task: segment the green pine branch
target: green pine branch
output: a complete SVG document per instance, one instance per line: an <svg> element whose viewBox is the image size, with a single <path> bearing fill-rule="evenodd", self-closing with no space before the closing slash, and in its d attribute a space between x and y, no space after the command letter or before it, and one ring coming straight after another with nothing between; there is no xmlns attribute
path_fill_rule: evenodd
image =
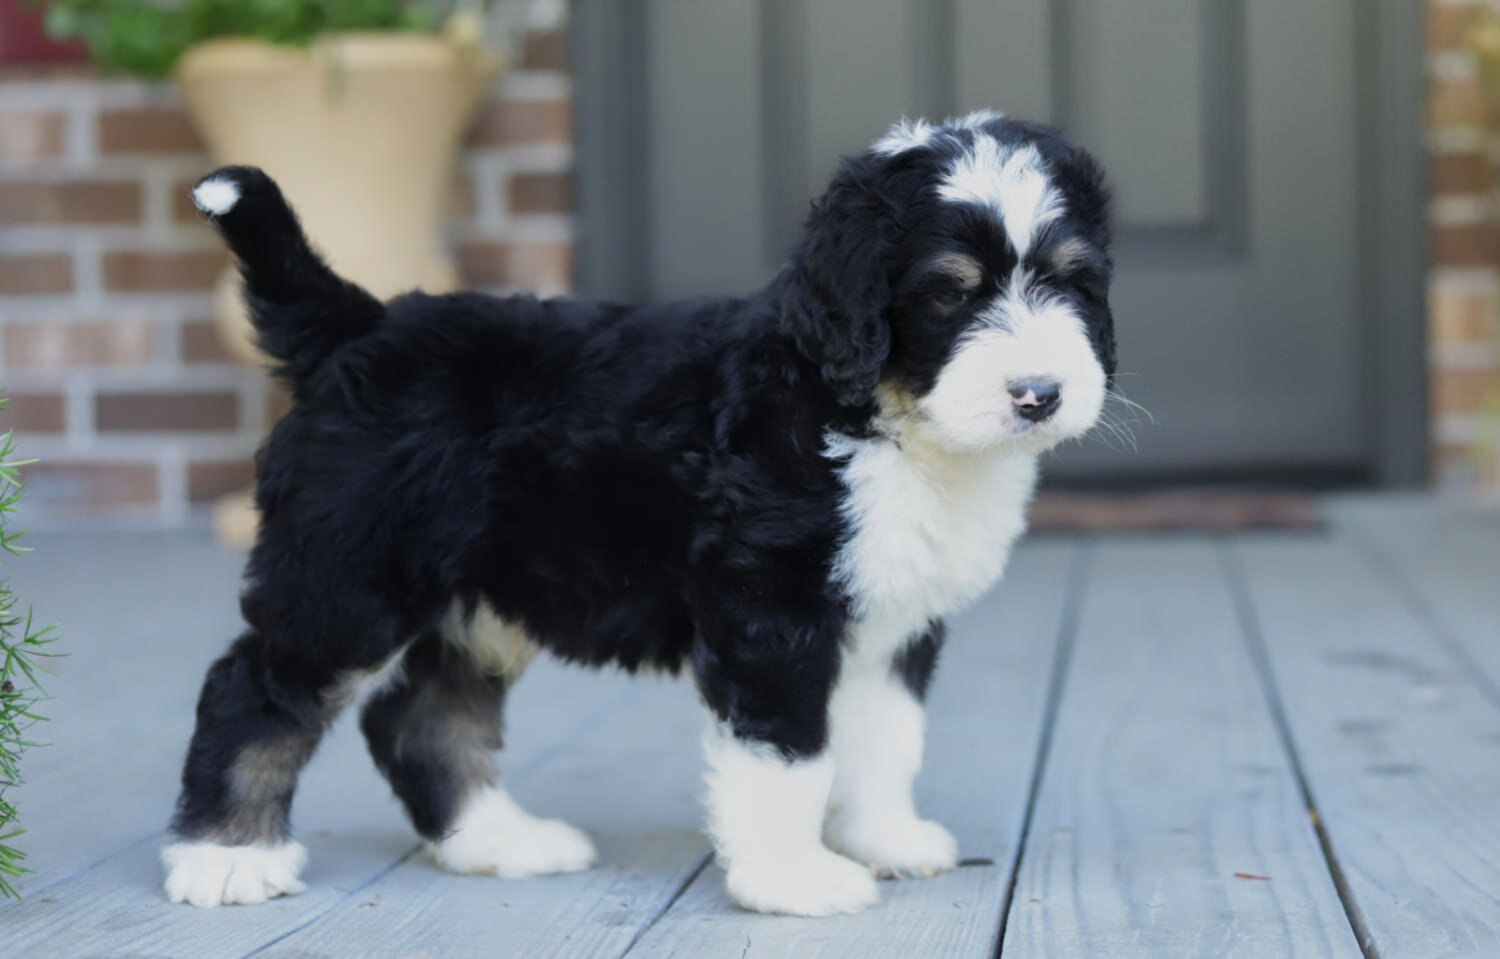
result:
<svg viewBox="0 0 1500 959"><path fill-rule="evenodd" d="M28 870L22 863L24 853L9 844L25 831L17 827L20 812L6 797L8 790L22 782L19 764L25 749L39 744L27 737L29 728L45 719L35 709L46 696L37 672L45 671L45 660L56 655L48 647L58 638L55 625L36 627L29 606L22 610L0 563L0 898L21 898L12 882ZM22 496L20 468L36 460L16 460L12 431L0 435L0 556L19 557L29 550L17 543L23 531L9 527ZM6 400L0 396L0 410L6 407Z"/></svg>

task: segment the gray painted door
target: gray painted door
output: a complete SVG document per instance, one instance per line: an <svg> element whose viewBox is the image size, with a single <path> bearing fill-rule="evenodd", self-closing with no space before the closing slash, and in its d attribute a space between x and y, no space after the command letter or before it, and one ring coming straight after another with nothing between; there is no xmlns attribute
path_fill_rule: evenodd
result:
<svg viewBox="0 0 1500 959"><path fill-rule="evenodd" d="M1373 5L1356 0L854 0L638 0L618 42L636 44L640 197L625 229L636 233L633 265L608 293L654 299L743 290L762 284L776 269L801 217L842 153L862 148L899 115L940 115L987 107L1060 124L1102 157L1117 193L1118 279L1114 296L1124 393L1154 413L1155 424L1122 407L1114 411L1133 425L1138 448L1098 438L1057 455L1052 474L1085 480L1213 474L1369 475L1380 442L1370 374L1374 329L1361 288L1372 221L1361 214L1377 178L1363 175L1369 132L1360 126L1376 94L1364 45L1374 45ZM590 143L588 103L583 103L584 144ZM590 193L585 155L585 224Z"/></svg>

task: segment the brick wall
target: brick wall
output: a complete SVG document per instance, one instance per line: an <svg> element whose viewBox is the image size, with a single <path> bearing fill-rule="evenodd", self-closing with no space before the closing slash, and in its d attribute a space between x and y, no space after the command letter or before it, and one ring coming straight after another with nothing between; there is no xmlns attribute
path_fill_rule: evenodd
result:
<svg viewBox="0 0 1500 959"><path fill-rule="evenodd" d="M1431 271L1429 281L1430 362L1435 481L1448 489L1500 488L1500 317L1500 180L1500 103L1485 94L1477 61L1470 44L1477 18L1500 11L1500 0L1431 0L1429 7L1429 138L1431 157Z"/></svg>
<svg viewBox="0 0 1500 959"><path fill-rule="evenodd" d="M11 409L0 415L0 431L14 426L22 455L43 460L27 470L29 525L107 521L161 526L196 522L208 501L249 482L251 454L268 426L275 402L262 374L230 362L211 322L211 286L226 261L222 245L191 207L185 188L212 166L171 85L97 80L86 67L0 67L0 384L11 394ZM571 278L571 114L564 0L523 0L525 31L517 47L515 68L500 79L470 131L460 160L448 232L468 286L564 291Z"/></svg>

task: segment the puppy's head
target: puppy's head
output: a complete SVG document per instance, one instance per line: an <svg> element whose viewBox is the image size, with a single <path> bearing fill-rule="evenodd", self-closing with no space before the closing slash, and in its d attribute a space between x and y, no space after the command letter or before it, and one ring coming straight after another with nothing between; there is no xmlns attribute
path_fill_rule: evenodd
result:
<svg viewBox="0 0 1500 959"><path fill-rule="evenodd" d="M1098 418L1115 365L1113 325L1107 297L1111 276L1107 198L1100 171L1089 155L1053 130L980 112L938 127L921 121L899 124L867 151L845 159L807 220L802 242L794 252L783 286L783 320L805 353L845 404L878 402L882 411L937 445L956 452L1006 448L1035 452L1086 432Z"/></svg>

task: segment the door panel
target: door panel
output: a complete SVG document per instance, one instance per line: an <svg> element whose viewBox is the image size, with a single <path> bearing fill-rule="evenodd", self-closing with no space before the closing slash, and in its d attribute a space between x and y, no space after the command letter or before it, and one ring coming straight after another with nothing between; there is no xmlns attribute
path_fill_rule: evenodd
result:
<svg viewBox="0 0 1500 959"><path fill-rule="evenodd" d="M1116 191L1118 279L1114 295L1123 390L1158 419L1134 425L1139 449L1123 450L1096 439L1055 454L1050 474L1078 480L1276 468L1358 470L1375 456L1363 276L1362 206L1372 204L1360 118L1371 109L1360 60L1375 35L1370 4L1355 0L1007 0L631 0L644 25L641 146L647 171L645 277L630 293L652 299L746 290L769 279L840 154L861 149L903 114L935 116L986 107L1059 124L1101 157Z"/></svg>
<svg viewBox="0 0 1500 959"><path fill-rule="evenodd" d="M1054 117L1105 159L1118 192L1116 216L1122 224L1145 227L1202 223L1208 219L1204 44L1209 34L1200 0L1133 0L1128 4L1098 0L1072 0L1060 21L1053 54L1061 61L1054 69L1067 100L1054 108ZM1228 10L1229 4L1215 3L1215 10ZM1229 28L1221 19L1213 29Z"/></svg>

